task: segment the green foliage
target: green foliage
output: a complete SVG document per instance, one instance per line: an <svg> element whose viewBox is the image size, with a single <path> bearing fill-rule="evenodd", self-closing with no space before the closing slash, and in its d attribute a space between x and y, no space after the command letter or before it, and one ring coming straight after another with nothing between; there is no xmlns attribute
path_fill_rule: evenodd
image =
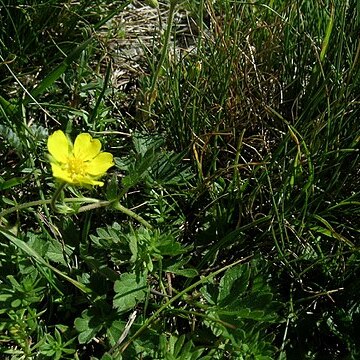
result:
<svg viewBox="0 0 360 360"><path fill-rule="evenodd" d="M113 304L114 308L118 309L119 312L125 312L129 310L134 308L139 301L143 301L145 297L146 283L146 279L135 274L125 273L120 276L120 279L115 282L114 286L114 290L116 294L114 297Z"/></svg>
<svg viewBox="0 0 360 360"><path fill-rule="evenodd" d="M135 133L132 138L135 152L121 159L116 159L116 164L118 168L126 172L127 175L122 179L122 184L126 191L144 181L151 188L187 185L193 176L189 170L189 167L183 163L183 158L187 152L176 153L173 151L167 151L161 146L164 146L164 139L160 136L148 135L140 133Z"/></svg>
<svg viewBox="0 0 360 360"><path fill-rule="evenodd" d="M167 340L166 336L162 335L160 339L159 345L160 349L158 357L159 359L174 360L183 360L187 359L192 360L205 360L207 356L201 356L204 350L205 349L195 349L192 341L185 342L186 340L185 334L178 337L171 335Z"/></svg>
<svg viewBox="0 0 360 360"><path fill-rule="evenodd" d="M90 234L90 238L96 247L102 252L106 251L114 263L130 263L132 268L138 273L145 271L154 272L154 262L160 262L169 257L173 257L174 261L176 256L183 254L189 251L191 247L185 247L175 240L173 234L160 234L158 230L149 230L141 227L136 230L132 228L126 233L124 233L124 228L115 222L111 227L97 229L97 236ZM177 272L186 271L180 268L186 263L181 259L181 263L175 262L169 267L169 270L165 269L164 270Z"/></svg>
<svg viewBox="0 0 360 360"><path fill-rule="evenodd" d="M212 1L194 0L159 3L159 11L138 3L103 1L12 1L0 0L0 359L164 359L169 360L252 359L359 359L360 347L357 331L360 319L359 246L360 201L359 54L360 7L355 1ZM70 135L86 132L101 140L103 150L113 153L115 164L104 178L104 188L63 188L52 178L46 147L48 135L60 128ZM134 53L145 53L139 62L137 56L121 59L137 37L142 41ZM162 16L171 6L167 20ZM118 80L126 72L127 81Z"/></svg>
<svg viewBox="0 0 360 360"><path fill-rule="evenodd" d="M276 312L279 306L272 300L274 296L269 286L256 268L256 263L254 262L250 265L238 265L228 270L220 280L219 284L215 284L207 285L201 289L201 292L210 305L205 314L210 318L203 323L210 328L214 336L225 339L231 343L233 355L241 358L272 359L277 349L273 346L274 336L268 333L266 323L273 323L277 321L278 316Z"/></svg>
<svg viewBox="0 0 360 360"><path fill-rule="evenodd" d="M76 350L68 347L74 342L74 338L64 343L61 334L59 330L55 328L54 337L50 334L46 334L44 342L40 345L39 349L40 353L50 358L58 360L63 359L71 359Z"/></svg>
<svg viewBox="0 0 360 360"><path fill-rule="evenodd" d="M75 327L79 334L78 339L80 344L89 343L99 331L103 328L104 322L103 314L100 312L98 312L94 309L90 309L85 311L81 314L81 318L76 318L74 322Z"/></svg>

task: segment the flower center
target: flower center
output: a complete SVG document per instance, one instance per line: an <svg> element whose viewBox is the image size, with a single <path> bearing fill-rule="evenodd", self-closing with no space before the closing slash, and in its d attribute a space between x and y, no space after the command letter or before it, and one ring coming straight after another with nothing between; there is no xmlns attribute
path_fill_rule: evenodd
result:
<svg viewBox="0 0 360 360"><path fill-rule="evenodd" d="M68 172L69 172L71 177L73 178L80 175L80 176L84 176L86 173L86 167L87 169L86 163L82 160L73 156L68 158L67 167Z"/></svg>

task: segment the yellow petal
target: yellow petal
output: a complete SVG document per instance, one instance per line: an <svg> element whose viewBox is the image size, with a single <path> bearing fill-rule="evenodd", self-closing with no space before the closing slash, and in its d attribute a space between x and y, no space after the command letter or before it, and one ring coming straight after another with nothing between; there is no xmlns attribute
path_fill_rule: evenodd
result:
<svg viewBox="0 0 360 360"><path fill-rule="evenodd" d="M59 179L71 184L74 184L73 180L71 177L69 172L65 170L64 170L58 165L54 163L51 164L53 175L55 178Z"/></svg>
<svg viewBox="0 0 360 360"><path fill-rule="evenodd" d="M76 178L76 184L79 185L89 185L96 186L94 185L103 186L104 184L104 183L100 181L94 180L93 178L89 177L83 177L79 176L77 177Z"/></svg>
<svg viewBox="0 0 360 360"><path fill-rule="evenodd" d="M103 153L98 154L94 159L87 164L87 172L91 175L96 176L100 176L106 173L107 170L114 165L113 159L113 155L111 153L105 152L101 152Z"/></svg>
<svg viewBox="0 0 360 360"><path fill-rule="evenodd" d="M70 152L72 147L71 143L66 136L61 130L58 130L48 137L47 145L49 152L52 156L57 162L65 163Z"/></svg>
<svg viewBox="0 0 360 360"><path fill-rule="evenodd" d="M92 159L96 157L99 153L101 148L101 144L99 140L95 139L92 138L90 134L86 133L82 133L77 136L75 140L73 153L74 152L75 157L84 160L82 161L87 161Z"/></svg>

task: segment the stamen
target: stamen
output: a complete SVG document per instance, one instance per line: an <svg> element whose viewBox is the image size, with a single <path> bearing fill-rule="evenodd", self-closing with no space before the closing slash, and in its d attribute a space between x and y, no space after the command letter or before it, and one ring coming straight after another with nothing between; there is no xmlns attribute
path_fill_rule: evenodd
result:
<svg viewBox="0 0 360 360"><path fill-rule="evenodd" d="M82 160L75 157L70 157L68 158L67 167L67 171L71 174L69 175L73 178L80 175L80 176L84 176L86 173L86 167L87 169L86 163Z"/></svg>

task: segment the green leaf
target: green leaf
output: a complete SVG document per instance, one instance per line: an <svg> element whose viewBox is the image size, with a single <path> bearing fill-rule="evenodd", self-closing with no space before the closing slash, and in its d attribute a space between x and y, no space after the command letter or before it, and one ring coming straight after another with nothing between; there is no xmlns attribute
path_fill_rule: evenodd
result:
<svg viewBox="0 0 360 360"><path fill-rule="evenodd" d="M175 240L175 239L171 238L171 235L165 234L164 234L160 237L159 241L160 240L158 244L157 243L157 248L160 254L164 256L166 255L175 256L184 253L188 250L187 248L183 247L184 246Z"/></svg>
<svg viewBox="0 0 360 360"><path fill-rule="evenodd" d="M159 135L142 133L138 132L134 132L132 136L133 143L136 151L139 154L143 156L151 150L158 149L164 142L164 138Z"/></svg>
<svg viewBox="0 0 360 360"><path fill-rule="evenodd" d="M0 191L3 190L11 188L21 184L25 182L26 180L25 178L15 177L8 180L4 181L0 183Z"/></svg>
<svg viewBox="0 0 360 360"><path fill-rule="evenodd" d="M49 237L43 234L40 234L29 232L26 235L28 245L41 256L45 257L49 247Z"/></svg>
<svg viewBox="0 0 360 360"><path fill-rule="evenodd" d="M89 329L85 330L79 334L78 339L80 344L84 344L90 342L91 340L96 334L100 328L95 328L93 329Z"/></svg>
<svg viewBox="0 0 360 360"><path fill-rule="evenodd" d="M106 191L106 197L108 201L116 200L118 197L118 191L119 187L116 175L114 174L108 182L107 188Z"/></svg>
<svg viewBox="0 0 360 360"><path fill-rule="evenodd" d="M236 266L227 270L220 282L219 287L218 303L221 303L223 306L230 303L243 294L247 288L249 284L250 274L250 270L248 264L240 264Z"/></svg>
<svg viewBox="0 0 360 360"><path fill-rule="evenodd" d="M111 325L111 327L107 329L107 335L111 346L114 346L122 334L124 330L125 326L125 323L121 321L117 320L115 320Z"/></svg>
<svg viewBox="0 0 360 360"><path fill-rule="evenodd" d="M71 283L84 293L92 293L91 289L88 288L83 284L73 279L53 266L51 265L32 248L25 242L15 237L11 234L5 231L1 230L0 229L0 233L4 235L8 239L17 247L23 251L30 256L39 263L47 267Z"/></svg>
<svg viewBox="0 0 360 360"><path fill-rule="evenodd" d="M23 148L23 143L17 132L14 132L14 130L8 126L0 124L0 136L2 136L10 146L18 152L20 152Z"/></svg>
<svg viewBox="0 0 360 360"><path fill-rule="evenodd" d="M95 335L101 330L102 326L102 320L97 318L92 312L91 310L86 310L81 314L81 318L76 318L74 322L75 328L79 332L78 339L80 344L84 344L90 342Z"/></svg>
<svg viewBox="0 0 360 360"><path fill-rule="evenodd" d="M167 272L169 272L178 275L183 276L189 278L193 278L197 276L198 275L198 271L197 270L193 268L181 269L175 269L167 268Z"/></svg>
<svg viewBox="0 0 360 360"><path fill-rule="evenodd" d="M129 248L131 252L132 255L130 259L130 262L135 262L138 256L138 252L137 239L135 236L129 236L128 239L129 244Z"/></svg>
<svg viewBox="0 0 360 360"><path fill-rule="evenodd" d="M143 300L145 297L147 286L145 277L139 276L135 274L131 273L125 273L120 276L120 280L117 280L114 285L114 290L116 294L113 300L113 306L122 312L129 310L135 307L138 302Z"/></svg>
<svg viewBox="0 0 360 360"><path fill-rule="evenodd" d="M170 185L176 185L187 184L192 177L194 176L190 169L189 165L182 160L186 157L188 151L187 149L180 153L166 152L163 150L159 150L159 157L156 163L152 167L150 173L152 181L163 186Z"/></svg>
<svg viewBox="0 0 360 360"><path fill-rule="evenodd" d="M148 172L151 167L157 160L159 155L151 148L140 160L136 161L134 167L131 169L129 169L129 174L122 179L122 183L123 187L127 190L136 185L146 176Z"/></svg>
<svg viewBox="0 0 360 360"><path fill-rule="evenodd" d="M101 358L101 360L121 360L122 358L121 356L119 357L114 358L111 354L107 353L105 353Z"/></svg>
<svg viewBox="0 0 360 360"><path fill-rule="evenodd" d="M166 267L166 272L168 272L186 277L191 278L192 278L198 275L198 271L194 268L185 268L184 270L183 266L187 264L191 257L187 257L187 258L182 259L174 264Z"/></svg>
<svg viewBox="0 0 360 360"><path fill-rule="evenodd" d="M49 245L48 250L46 254L46 257L50 260L63 265L67 266L67 262L65 261L63 248L60 242L49 240Z"/></svg>
<svg viewBox="0 0 360 360"><path fill-rule="evenodd" d="M17 107L13 104L1 96L0 97L0 105L6 114L9 116L13 115L16 111Z"/></svg>

